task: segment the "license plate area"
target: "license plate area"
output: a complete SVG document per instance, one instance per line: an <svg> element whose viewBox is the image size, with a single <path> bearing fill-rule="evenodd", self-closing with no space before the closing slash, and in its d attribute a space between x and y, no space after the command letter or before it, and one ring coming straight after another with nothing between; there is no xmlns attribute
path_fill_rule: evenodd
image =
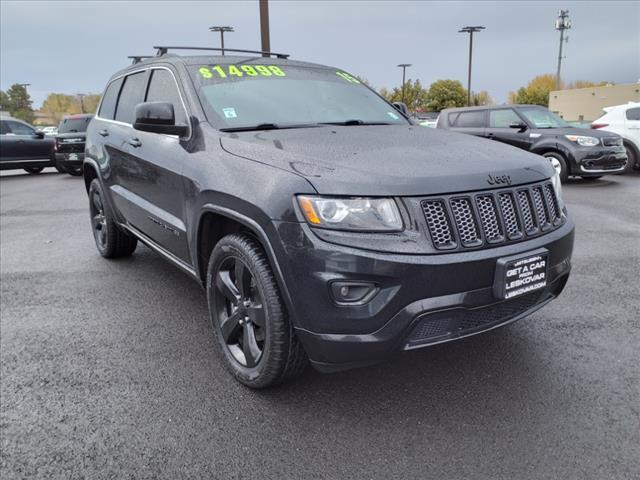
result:
<svg viewBox="0 0 640 480"><path fill-rule="evenodd" d="M502 258L498 259L496 269L496 275L494 283L494 294L497 298L504 299L511 299L546 287L548 282L548 251L545 249L539 249L526 254Z"/></svg>

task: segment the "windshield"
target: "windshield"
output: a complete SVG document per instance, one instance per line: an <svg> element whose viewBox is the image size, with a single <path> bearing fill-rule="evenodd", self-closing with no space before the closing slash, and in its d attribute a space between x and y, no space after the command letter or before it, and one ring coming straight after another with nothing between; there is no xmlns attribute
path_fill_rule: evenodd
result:
<svg viewBox="0 0 640 480"><path fill-rule="evenodd" d="M534 107L526 108L527 107L518 109L535 128L560 128L569 126L568 123L563 120L550 111L544 108L538 108Z"/></svg>
<svg viewBox="0 0 640 480"><path fill-rule="evenodd" d="M407 120L390 105L365 86L356 78L344 72L326 68L304 67L285 65L270 65L254 59L235 64L197 65L191 68L190 72L199 89L199 94L209 115L213 114L221 129L282 128L297 126L308 126L330 123L351 125L374 124L408 124Z"/></svg>
<svg viewBox="0 0 640 480"><path fill-rule="evenodd" d="M58 128L58 134L76 132L86 132L89 123L92 117L88 116L84 116L80 117L71 117L63 119Z"/></svg>

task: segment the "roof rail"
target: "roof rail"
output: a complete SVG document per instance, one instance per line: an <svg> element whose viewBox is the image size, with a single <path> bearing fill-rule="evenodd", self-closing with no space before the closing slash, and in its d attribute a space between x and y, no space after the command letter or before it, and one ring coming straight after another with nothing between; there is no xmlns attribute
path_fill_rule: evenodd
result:
<svg viewBox="0 0 640 480"><path fill-rule="evenodd" d="M249 53L258 54L264 56L273 56L279 58L286 59L291 55L287 54L264 51L248 50L240 49L197 47L173 46L155 46L152 48L157 49L157 57L166 54L170 50L193 50L216 51L222 52L224 55L224 52L245 53Z"/></svg>
<svg viewBox="0 0 640 480"><path fill-rule="evenodd" d="M148 55L137 55L133 56L129 56L126 58L132 59L132 65L134 65L141 62L142 60L150 58L154 58L154 56Z"/></svg>

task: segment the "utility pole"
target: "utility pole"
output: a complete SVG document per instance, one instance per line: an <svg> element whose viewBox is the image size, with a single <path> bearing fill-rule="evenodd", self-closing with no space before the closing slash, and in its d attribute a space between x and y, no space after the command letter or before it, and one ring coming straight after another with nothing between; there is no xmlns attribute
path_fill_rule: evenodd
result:
<svg viewBox="0 0 640 480"><path fill-rule="evenodd" d="M234 32L234 28L230 26L212 26L211 28L210 26L210 31L215 32L220 32L221 42L222 56L224 56L225 55L224 50L224 33L227 32Z"/></svg>
<svg viewBox="0 0 640 480"><path fill-rule="evenodd" d="M568 36L565 40L564 35L564 31L571 28L571 22L569 19L569 10L560 10L556 22L555 28L560 31L560 39L558 61L557 67L556 82L556 89L559 90L561 89L561 66L563 55L563 43L568 41Z"/></svg>
<svg viewBox="0 0 640 480"><path fill-rule="evenodd" d="M76 95L79 97L81 105L81 111L84 115L85 112L86 114L84 106L83 99L86 95L87 94L79 93Z"/></svg>
<svg viewBox="0 0 640 480"><path fill-rule="evenodd" d="M259 0L260 19L261 37L261 50L265 52L270 52L270 42L269 21L268 0ZM263 56L268 56L267 54L263 54Z"/></svg>
<svg viewBox="0 0 640 480"><path fill-rule="evenodd" d="M471 106L471 83L472 61L473 37L473 33L482 31L486 28L483 26L466 26L457 32L460 33L469 33L469 48L468 71L468 78L467 87L468 93L467 106Z"/></svg>
<svg viewBox="0 0 640 480"><path fill-rule="evenodd" d="M400 64L396 66L402 68L402 102L405 103L405 83L406 75L405 77L406 69L411 66L412 66L412 64L408 64L404 63L406 64Z"/></svg>

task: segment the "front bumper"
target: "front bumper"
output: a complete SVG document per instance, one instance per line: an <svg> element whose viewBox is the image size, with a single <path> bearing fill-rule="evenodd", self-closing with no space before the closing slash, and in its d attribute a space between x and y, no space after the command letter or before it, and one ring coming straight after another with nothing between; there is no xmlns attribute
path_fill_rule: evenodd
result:
<svg viewBox="0 0 640 480"><path fill-rule="evenodd" d="M284 259L280 263L289 297L294 301L292 316L297 333L315 367L323 371L335 371L375 363L394 351L421 347L453 340L492 329L524 317L559 295L568 279L573 242L574 224L568 219L563 226L545 235L524 242L476 251L444 254L416 255L385 254L335 245L319 240L305 224L281 223L277 227L285 249ZM543 289L504 302L494 296L496 262L500 258L527 253L543 247L548 251L548 285ZM334 301L329 286L335 280L374 283L377 288L376 294L363 305L343 305Z"/></svg>
<svg viewBox="0 0 640 480"><path fill-rule="evenodd" d="M615 147L582 147L573 151L574 163L574 168L572 174L583 176L596 175L612 174L620 172L624 170L627 162L627 156L626 151L622 145Z"/></svg>

